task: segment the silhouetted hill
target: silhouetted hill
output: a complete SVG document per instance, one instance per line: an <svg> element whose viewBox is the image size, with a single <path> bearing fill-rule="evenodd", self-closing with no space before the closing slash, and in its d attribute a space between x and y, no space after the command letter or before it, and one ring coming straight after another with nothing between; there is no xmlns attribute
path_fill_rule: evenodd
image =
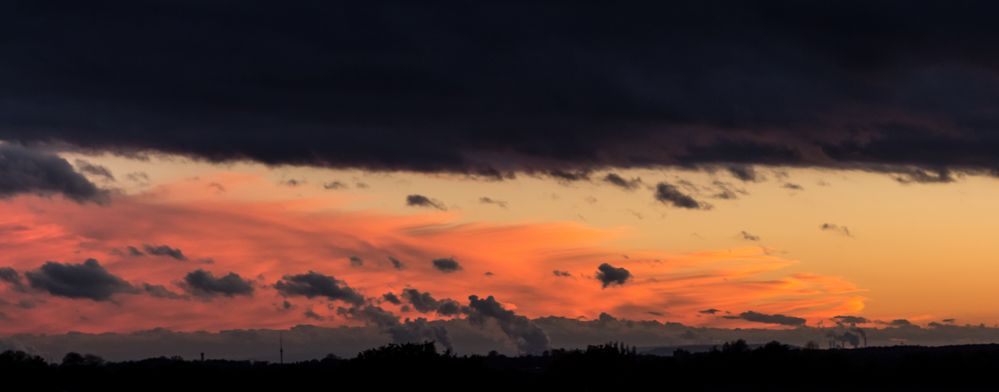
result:
<svg viewBox="0 0 999 392"><path fill-rule="evenodd" d="M630 390L738 391L867 390L992 390L999 367L999 345L976 345L933 347L907 346L825 350L796 348L775 342L754 348L738 340L699 354L681 350L668 357L639 353L636 348L616 343L588 347L584 350L550 350L542 355L512 357L496 354L460 357L437 351L434 344L392 344L362 352L354 358L342 359L331 355L323 359L287 364L222 360L190 361L177 358L152 358L139 361L107 362L96 356L70 353L57 365L23 352L7 351L0 354L0 371L7 385L25 385L25 390L46 391L202 390L221 391L259 391L334 390L351 388L416 390L420 389L476 391L555 390L607 391Z"/></svg>

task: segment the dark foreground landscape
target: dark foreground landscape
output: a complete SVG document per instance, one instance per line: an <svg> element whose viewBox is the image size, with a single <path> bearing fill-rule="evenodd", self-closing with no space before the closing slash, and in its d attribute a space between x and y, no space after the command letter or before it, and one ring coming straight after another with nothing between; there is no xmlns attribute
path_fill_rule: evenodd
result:
<svg viewBox="0 0 999 392"><path fill-rule="evenodd" d="M595 391L638 390L734 391L847 390L994 390L999 369L999 344L937 347L904 346L822 350L797 348L775 342L754 348L741 341L731 342L704 353L675 352L673 356L659 356L636 353L634 348L619 344L591 346L584 350L551 350L542 355L511 357L496 354L483 356L459 356L438 352L433 343L389 345L365 351L352 359L333 357L289 364L221 360L193 361L176 358L152 358L139 361L107 362L96 356L70 353L57 365L23 352L9 351L0 354L0 369L5 385L23 385L31 390L60 391L181 390L250 391L337 390L363 388L374 390L398 389L467 390L570 390Z"/></svg>

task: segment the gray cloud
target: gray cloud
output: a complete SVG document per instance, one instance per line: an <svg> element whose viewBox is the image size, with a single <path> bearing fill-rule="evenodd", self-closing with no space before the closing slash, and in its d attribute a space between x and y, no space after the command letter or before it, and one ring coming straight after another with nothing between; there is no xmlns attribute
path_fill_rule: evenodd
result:
<svg viewBox="0 0 999 392"><path fill-rule="evenodd" d="M459 314L461 310L460 304L453 300L449 299L436 300L429 292L420 292L419 290L411 288L405 288L402 292L402 298L411 305L417 311L423 313L435 312L444 316L451 316Z"/></svg>
<svg viewBox="0 0 999 392"><path fill-rule="evenodd" d="M570 273L566 271L557 270L553 270L553 275L557 277L571 277L571 273Z"/></svg>
<svg viewBox="0 0 999 392"><path fill-rule="evenodd" d="M863 317L857 316L851 316L842 315L833 317L833 320L838 323L845 324L855 325L856 324L864 324L869 322L869 320Z"/></svg>
<svg viewBox="0 0 999 392"><path fill-rule="evenodd" d="M493 199L489 197L481 197L479 200L480 203L485 204L491 204L505 209L508 208L508 203L504 201Z"/></svg>
<svg viewBox="0 0 999 392"><path fill-rule="evenodd" d="M361 267L364 263L363 259L358 256L350 256L349 259L351 266L357 267Z"/></svg>
<svg viewBox="0 0 999 392"><path fill-rule="evenodd" d="M802 186L794 183L784 183L782 186L783 188L791 190L799 191L804 189Z"/></svg>
<svg viewBox="0 0 999 392"><path fill-rule="evenodd" d="M606 263L602 263L598 268L598 272L595 277L601 282L603 288L613 285L622 285L632 278L631 272L624 268L618 268Z"/></svg>
<svg viewBox="0 0 999 392"><path fill-rule="evenodd" d="M82 263L78 264L61 263L49 261L42 265L38 270L26 272L25 276L33 289L45 291L52 295L70 298L76 298L89 299L95 301L109 301L113 295L120 293L136 293L136 289L126 281L110 273L94 259L88 259Z"/></svg>
<svg viewBox="0 0 999 392"><path fill-rule="evenodd" d="M99 204L103 204L109 201L108 193L100 189L80 174L73 170L72 166L65 160L55 155L51 155L12 144L0 143L0 198L6 198L21 194L33 194L46 196L60 194L69 199L78 202L95 202Z"/></svg>
<svg viewBox="0 0 999 392"><path fill-rule="evenodd" d="M353 289L348 286L345 282L338 280L334 277L310 271L308 273L295 275L287 275L273 286L284 296L304 296L308 298L324 297L330 300L335 300L342 301L353 304L360 304L364 302L363 296Z"/></svg>
<svg viewBox="0 0 999 392"><path fill-rule="evenodd" d="M836 224L828 223L824 223L820 226L820 230L825 231L833 232L839 234L850 237L852 237L852 234L849 229L845 226L841 226Z"/></svg>
<svg viewBox="0 0 999 392"><path fill-rule="evenodd" d="M19 273L14 269L10 267L0 267L0 281L8 284L12 287L17 291L22 291L25 289L24 284Z"/></svg>
<svg viewBox="0 0 999 392"><path fill-rule="evenodd" d="M640 178L635 178L628 180L615 173L608 173L603 179L604 182L608 183L626 190L632 190L636 189L642 185L642 182Z"/></svg>
<svg viewBox="0 0 999 392"><path fill-rule="evenodd" d="M331 190L346 189L347 185L344 183L340 181L330 181L332 182L327 182L323 184L323 188L327 190Z"/></svg>
<svg viewBox="0 0 999 392"><path fill-rule="evenodd" d="M81 159L75 160L75 164L78 170L83 173L103 178L109 181L115 181L115 177L113 175L110 170L103 166L95 164Z"/></svg>
<svg viewBox="0 0 999 392"><path fill-rule="evenodd" d="M740 234L742 238L743 239L749 241L760 241L760 237L746 231L741 231Z"/></svg>
<svg viewBox="0 0 999 392"><path fill-rule="evenodd" d="M703 204L694 199L690 196L683 193L673 185L663 182L657 183L655 194L655 199L665 204L669 204L675 207L687 209L702 209L706 207Z"/></svg>
<svg viewBox="0 0 999 392"><path fill-rule="evenodd" d="M144 292L151 296L155 298L174 299L186 299L187 297L171 291L162 285L156 285L144 283L142 287Z"/></svg>
<svg viewBox="0 0 999 392"><path fill-rule="evenodd" d="M754 182L761 181L762 177L758 174L752 166L746 165L730 165L725 168L734 177L739 180L745 182Z"/></svg>
<svg viewBox="0 0 999 392"><path fill-rule="evenodd" d="M388 259L392 265L394 269L400 270L404 268L404 263L395 257L389 256Z"/></svg>
<svg viewBox="0 0 999 392"><path fill-rule="evenodd" d="M188 259L180 249L171 247L167 245L156 245L144 244L144 248L145 252L151 255L169 257L181 261L187 261ZM134 255L136 255L136 250L132 246L129 250Z"/></svg>
<svg viewBox="0 0 999 392"><path fill-rule="evenodd" d="M442 272L449 273L458 271L462 269L458 261L453 258L440 258L432 260L432 264L434 268Z"/></svg>
<svg viewBox="0 0 999 392"><path fill-rule="evenodd" d="M397 305L401 305L402 302L400 298L393 293L390 292L388 293L383 294L382 299L386 301L387 302Z"/></svg>
<svg viewBox="0 0 999 392"><path fill-rule="evenodd" d="M183 286L189 293L195 296L205 298L211 298L219 296L231 297L238 296L248 296L252 295L254 291L254 287L251 281L245 280L236 273L231 272L221 277L215 277L211 272L200 269L187 273L184 279Z"/></svg>
<svg viewBox="0 0 999 392"><path fill-rule="evenodd" d="M550 345L549 339L545 332L526 317L517 314L505 308L491 296L481 300L478 296L473 295L469 297L468 320L475 325L483 325L490 319L495 320L502 331L517 347L522 353L536 354L548 349Z"/></svg>
<svg viewBox="0 0 999 392"><path fill-rule="evenodd" d="M407 196L406 201L406 206L419 207L425 207L434 208L440 210L446 210L446 208L441 202L434 200L422 195L416 194L412 194Z"/></svg>
<svg viewBox="0 0 999 392"><path fill-rule="evenodd" d="M801 326L805 325L806 320L802 318L777 314L765 314L753 311L747 311L735 316L725 316L725 318L734 319L740 319L752 322L772 324L791 326Z"/></svg>

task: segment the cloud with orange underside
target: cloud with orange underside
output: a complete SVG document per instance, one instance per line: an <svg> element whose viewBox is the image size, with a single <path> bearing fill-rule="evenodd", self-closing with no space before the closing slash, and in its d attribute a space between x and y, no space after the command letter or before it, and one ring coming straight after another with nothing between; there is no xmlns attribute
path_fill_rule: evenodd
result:
<svg viewBox="0 0 999 392"><path fill-rule="evenodd" d="M464 303L470 294L491 295L530 318L550 315L592 318L605 311L621 318L666 320L698 325L743 325L744 321L703 316L697 311L708 308L788 314L815 320L861 311L864 303L863 291L842 278L811 274L798 274L764 279L795 263L755 247L675 255L663 250L619 249L613 241L627 235L627 229L593 227L573 222L525 222L514 224L463 222L456 212L400 214L350 208L353 200L340 194L302 197L294 191L252 175L223 173L161 185L142 193L116 196L109 206L82 205L55 198L21 197L0 202L0 249L9 265L22 272L35 269L48 260L77 263L93 257L111 272L135 285L156 284L183 295L181 281L186 273L201 267L218 275L234 272L253 282L256 291L250 297L166 299L140 294L119 294L107 302L62 298L31 291L23 293L4 288L8 304L0 309L9 319L0 326L0 333L85 331L90 332L138 330L160 327L183 331L265 327L276 328L315 322L302 316L306 308L328 317L319 323L333 325L357 322L336 317L335 308L345 304L318 298L282 297L272 286L280 277L312 271L333 276L372 299L410 287ZM187 262L147 255L138 258L120 250L144 244L164 244L181 249L191 259ZM605 287L594 277L601 262L628 269L633 277L624 284ZM443 272L432 267L432 259L453 258L462 266L457 272ZM385 302L384 307L405 317L438 317L408 312ZM38 303L32 308L10 306L20 300ZM402 260L405 268L395 269L387 258ZM360 266L350 264L351 255L364 260ZM570 276L554 276L555 269L568 272Z"/></svg>

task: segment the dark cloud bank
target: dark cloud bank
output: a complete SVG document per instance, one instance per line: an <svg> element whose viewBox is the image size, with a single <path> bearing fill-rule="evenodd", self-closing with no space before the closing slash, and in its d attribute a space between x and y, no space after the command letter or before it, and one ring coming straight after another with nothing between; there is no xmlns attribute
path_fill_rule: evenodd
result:
<svg viewBox="0 0 999 392"><path fill-rule="evenodd" d="M289 3L275 0L225 1L107 1L94 5L65 0L9 3L0 14L6 38L0 45L5 58L0 74L0 139L24 143L48 143L129 153L154 150L214 160L249 159L263 162L377 169L478 173L499 178L514 170L573 173L593 167L725 164L777 164L856 168L895 172L904 182L948 182L954 171L995 172L999 167L999 122L993 112L999 97L999 57L993 48L999 37L994 21L999 5L990 1L966 1L960 7L944 2L882 1L758 1L719 0L630 4L486 1L425 4L399 1ZM68 194L87 200L96 192L78 177ZM737 167L731 172L743 180L754 181L755 173ZM51 192L43 182L31 189Z"/></svg>

